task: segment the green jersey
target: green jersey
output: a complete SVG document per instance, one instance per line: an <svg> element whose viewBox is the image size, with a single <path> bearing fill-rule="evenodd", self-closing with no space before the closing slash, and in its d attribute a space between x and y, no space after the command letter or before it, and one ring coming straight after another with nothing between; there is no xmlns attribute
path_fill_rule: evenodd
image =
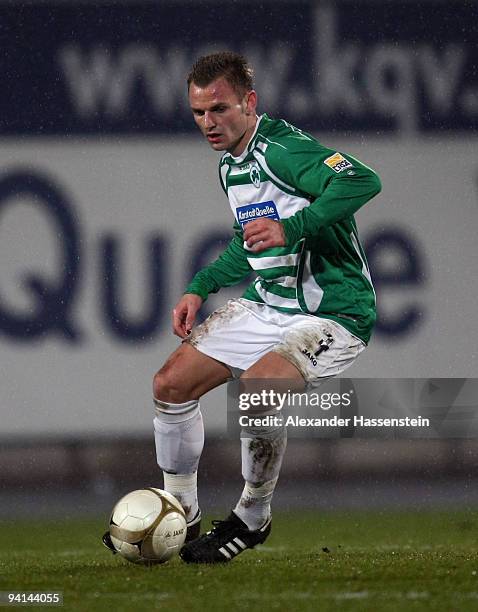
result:
<svg viewBox="0 0 478 612"><path fill-rule="evenodd" d="M197 294L204 299L221 288L239 283L252 271L257 275L242 296L288 313L305 313L335 320L365 342L369 340L376 316L374 291L364 252L360 243L353 214L382 189L379 178L371 169L349 155L326 148L310 135L281 120L273 120L263 114L259 119L254 133L243 153L237 158L226 152L221 159L219 167L220 180L236 220L234 237L218 259L198 272L185 292ZM252 252L243 241L243 229L249 221L265 217L281 221L286 235L286 246L269 248L259 253Z"/></svg>

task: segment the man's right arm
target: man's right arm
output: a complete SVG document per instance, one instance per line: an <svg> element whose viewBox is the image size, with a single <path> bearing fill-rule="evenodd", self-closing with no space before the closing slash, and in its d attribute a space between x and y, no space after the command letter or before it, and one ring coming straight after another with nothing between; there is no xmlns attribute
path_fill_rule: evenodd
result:
<svg viewBox="0 0 478 612"><path fill-rule="evenodd" d="M247 253L243 247L243 236L239 226L235 226L236 231L235 235L223 253L213 262L201 270L196 274L173 311L173 329L175 334L182 338L188 337L195 320L197 312L210 293L215 293L222 287L232 286L239 283L250 273L251 269L247 259Z"/></svg>
<svg viewBox="0 0 478 612"><path fill-rule="evenodd" d="M185 293L199 295L205 301L210 293L215 293L222 287L232 286L239 283L251 272L251 268L247 259L247 253L243 246L243 236L242 231L235 226L236 231L235 235L223 253L213 262L199 271L185 290Z"/></svg>

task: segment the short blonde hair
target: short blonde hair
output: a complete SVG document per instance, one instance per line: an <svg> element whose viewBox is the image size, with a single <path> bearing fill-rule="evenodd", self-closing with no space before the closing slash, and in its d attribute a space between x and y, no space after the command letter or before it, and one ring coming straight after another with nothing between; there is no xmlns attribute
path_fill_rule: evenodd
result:
<svg viewBox="0 0 478 612"><path fill-rule="evenodd" d="M205 87L220 77L224 77L233 88L240 99L249 91L253 89L253 69L248 63L245 57L234 52L224 51L200 57L195 63L187 79L188 91L192 82L201 87Z"/></svg>

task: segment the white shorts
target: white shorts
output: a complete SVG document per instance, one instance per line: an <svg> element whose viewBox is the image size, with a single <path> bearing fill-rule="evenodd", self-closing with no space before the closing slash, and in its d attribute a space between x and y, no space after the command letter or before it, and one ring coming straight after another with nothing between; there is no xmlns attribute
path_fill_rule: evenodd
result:
<svg viewBox="0 0 478 612"><path fill-rule="evenodd" d="M270 306L241 298L230 300L222 307L213 312L202 324L196 327L186 341L201 352L227 365L235 378L271 351L278 353L296 366L307 382L336 376L349 367L365 347L364 343L335 321L306 314L291 314L280 312Z"/></svg>

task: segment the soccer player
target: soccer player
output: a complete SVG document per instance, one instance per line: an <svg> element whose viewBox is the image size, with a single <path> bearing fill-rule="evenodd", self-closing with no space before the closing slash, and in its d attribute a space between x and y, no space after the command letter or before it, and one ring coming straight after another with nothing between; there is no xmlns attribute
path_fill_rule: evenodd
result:
<svg viewBox="0 0 478 612"><path fill-rule="evenodd" d="M271 501L287 443L284 428L246 428L241 435L242 471L245 485L236 505L226 520L214 521L212 530L199 537L201 516L197 493L197 470L205 438L199 400L203 394L236 376L246 379L286 379L307 385L342 373L366 347L376 317L374 292L365 256L358 237L354 213L381 190L379 177L369 168L351 156L322 146L315 138L281 119L277 120L256 113L257 95L253 87L253 73L244 56L224 51L199 58L187 80L190 106L197 126L214 150L224 152L219 163L220 181L235 217L234 236L218 259L198 272L173 310L173 329L183 342L154 377L154 430L158 465L163 470L164 488L182 503L188 522L187 541L179 555L189 563L227 562L245 550L265 541L271 529ZM201 324L193 328L197 312L210 293L239 283L253 271L256 276L241 298L230 300Z"/></svg>

